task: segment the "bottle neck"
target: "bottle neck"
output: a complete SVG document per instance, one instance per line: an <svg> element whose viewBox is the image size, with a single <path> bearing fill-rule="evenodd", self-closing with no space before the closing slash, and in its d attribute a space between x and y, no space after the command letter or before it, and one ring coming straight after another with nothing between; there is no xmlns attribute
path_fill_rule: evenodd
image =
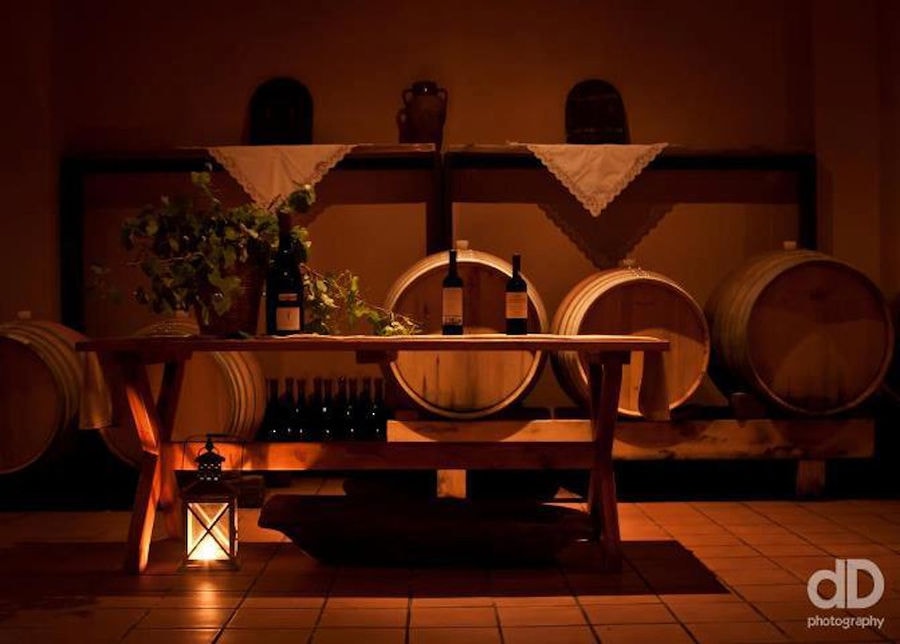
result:
<svg viewBox="0 0 900 644"><path fill-rule="evenodd" d="M521 267L521 256L517 254L514 254L512 260L513 277L518 277L520 273Z"/></svg>
<svg viewBox="0 0 900 644"><path fill-rule="evenodd" d="M449 263L448 272L450 276L457 277L457 250L449 250Z"/></svg>

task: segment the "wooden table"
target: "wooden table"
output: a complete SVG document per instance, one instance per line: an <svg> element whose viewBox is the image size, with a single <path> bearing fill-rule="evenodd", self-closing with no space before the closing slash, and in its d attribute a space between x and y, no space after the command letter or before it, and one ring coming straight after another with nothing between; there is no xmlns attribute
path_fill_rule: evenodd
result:
<svg viewBox="0 0 900 644"><path fill-rule="evenodd" d="M185 444L170 442L186 361L197 351L354 351L359 361L391 361L399 351L433 351L444 350L577 351L585 358L589 368L591 439L587 441L537 441L471 442L457 439L391 443L252 443L248 445L219 444L227 469L263 470L342 469L456 469L506 467L584 467L591 472L588 505L595 537L599 539L610 567L617 567L621 562L620 539L612 461L612 450L623 365L628 364L632 350L645 352L641 397L647 409L659 411L665 404L662 352L669 348L668 341L642 336L611 336L595 335L561 336L542 334L515 336L491 334L459 336L297 336L286 338L221 339L201 337L135 337L98 339L78 343L77 350L97 352L125 430L137 433L143 453L127 543L125 569L138 574L146 567L157 506L162 509L169 536L183 539L181 505L174 471L193 465ZM162 387L155 404L145 365L164 363Z"/></svg>

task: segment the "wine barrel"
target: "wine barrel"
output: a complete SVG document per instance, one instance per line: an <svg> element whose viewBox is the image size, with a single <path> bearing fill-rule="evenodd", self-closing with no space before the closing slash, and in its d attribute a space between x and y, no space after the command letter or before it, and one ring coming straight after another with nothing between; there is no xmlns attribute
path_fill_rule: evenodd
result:
<svg viewBox="0 0 900 644"><path fill-rule="evenodd" d="M789 412L805 415L827 415L849 410L861 403L880 387L891 359L894 340L891 318L882 294L872 281L850 265L822 253L805 250L789 250L765 254L754 258L726 277L710 298L706 308L711 330L714 365L709 372L723 391L750 390L763 401Z"/></svg>
<svg viewBox="0 0 900 644"><path fill-rule="evenodd" d="M386 376L394 381L416 406L443 417L457 419L481 418L503 410L524 397L536 381L544 360L543 352L513 351L468 351L402 352L386 369ZM460 249L457 256L458 271L463 281L464 330L466 334L505 332L505 285L512 274L511 264L486 252ZM442 281L448 271L449 257L447 252L431 255L414 264L395 281L386 297L386 308L409 316L421 322L426 333L441 333L441 315ZM528 300L528 332L545 332L547 327L547 317L543 302L532 285L526 279Z"/></svg>
<svg viewBox="0 0 900 644"><path fill-rule="evenodd" d="M553 332L559 334L633 334L653 336L666 339L670 342L670 349L664 358L669 408L674 408L686 401L700 385L708 365L710 350L709 332L701 307L680 285L662 274L635 268L616 268L602 271L586 277L567 293L556 312L551 327ZM574 402L587 406L589 397L586 366L576 352L559 352L552 357L552 366L560 384ZM632 353L630 364L624 366L618 409L623 416L640 417L638 398L642 371L643 353Z"/></svg>
<svg viewBox="0 0 900 644"><path fill-rule="evenodd" d="M248 352L197 352L187 362L172 435L172 440L187 440L207 433L226 434L242 440L252 440L261 423L266 401L265 381L261 367L255 355ZM136 466L140 463L141 451L137 437L119 427L101 429L103 439L110 451L127 464ZM198 334L198 326L194 320L187 318L177 318L141 328L136 334L140 336L159 336L164 335L185 336ZM148 375L154 396L158 395L164 368L160 365L149 365Z"/></svg>
<svg viewBox="0 0 900 644"><path fill-rule="evenodd" d="M44 456L50 457L63 449L71 432L79 427L93 428L109 424L109 401L106 391L85 392L84 381L86 369L99 374L96 357L76 352L75 343L86 338L82 334L55 322L23 319L0 325L0 473L10 473L26 468ZM99 397L101 404L91 406L95 413L82 419L79 415L84 397L92 394ZM102 385L102 378L92 379Z"/></svg>

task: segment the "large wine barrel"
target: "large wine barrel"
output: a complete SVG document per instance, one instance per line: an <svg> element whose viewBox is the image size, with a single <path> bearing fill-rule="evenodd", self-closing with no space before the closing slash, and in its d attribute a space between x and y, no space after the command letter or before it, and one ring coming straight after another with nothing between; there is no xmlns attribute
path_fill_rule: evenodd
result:
<svg viewBox="0 0 900 644"><path fill-rule="evenodd" d="M551 325L552 331L559 334L635 334L653 336L670 340L670 349L664 358L668 397L670 409L684 403L699 386L705 373L710 353L708 328L701 308L681 286L662 274L635 268L619 268L606 270L589 276L577 284L562 300ZM589 398L586 366L575 352L559 352L552 357L552 365L561 385L574 401L587 406ZM644 354L638 352L632 355L630 364L623 367L623 377L618 409L621 414L634 417L640 415L638 400Z"/></svg>
<svg viewBox="0 0 900 644"><path fill-rule="evenodd" d="M541 352L514 351L454 351L420 352L401 352L385 372L418 407L444 417L458 419L481 418L502 410L524 397L538 378L544 357ZM458 251L458 271L463 281L464 331L468 334L505 332L504 300L506 284L513 271L508 262L488 253L464 249ZM419 320L427 333L441 333L441 311L442 281L448 271L449 253L438 253L427 257L414 264L394 282L386 297L386 307ZM528 282L528 331L546 332L547 318L543 303L532 285Z"/></svg>
<svg viewBox="0 0 900 644"><path fill-rule="evenodd" d="M803 415L826 415L848 410L860 404L880 387L891 359L894 340L890 315L881 292L867 277L850 265L822 253L805 250L790 250L765 254L752 259L725 278L710 298L706 308L711 330L714 363L710 373L725 392L743 388L778 408Z"/></svg>
<svg viewBox="0 0 900 644"><path fill-rule="evenodd" d="M252 440L261 422L266 402L265 379L260 365L255 355L247 352L198 352L186 363L184 377L172 435L173 440L186 440L208 433L231 435L237 439ZM141 450L136 436L120 427L101 429L101 434L110 451L126 463L135 466L140 462ZM166 335L185 336L198 334L197 323L189 318L177 318L140 329L136 334L142 336ZM158 395L163 369L161 365L150 365L147 370L154 396Z"/></svg>
<svg viewBox="0 0 900 644"><path fill-rule="evenodd" d="M96 376L100 372L95 356L75 352L75 342L86 339L83 335L58 323L23 319L0 325L0 473L10 473L23 469L39 460L43 456L51 456L63 447L70 432L80 427L93 428L109 424L108 394L104 391L86 392L83 385L86 370L91 369ZM90 405L95 413L80 419L82 398L93 393L100 399L101 405ZM102 378L92 380L102 387Z"/></svg>

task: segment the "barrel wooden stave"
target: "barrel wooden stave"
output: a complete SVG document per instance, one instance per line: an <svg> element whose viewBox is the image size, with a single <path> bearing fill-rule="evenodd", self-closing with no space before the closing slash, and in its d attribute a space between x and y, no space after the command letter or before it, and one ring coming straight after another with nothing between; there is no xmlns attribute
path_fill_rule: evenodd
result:
<svg viewBox="0 0 900 644"><path fill-rule="evenodd" d="M81 334L55 322L23 320L0 325L0 440L3 444L0 454L0 473L10 473L26 468L45 456L53 455L65 444L67 436L79 426L79 413L83 392L85 360L96 361L96 357L83 355L75 351L75 343L86 338Z"/></svg>
<svg viewBox="0 0 900 644"><path fill-rule="evenodd" d="M211 433L227 435L239 440L251 440L261 424L266 402L265 378L258 360L254 354L247 352L203 352L194 354L185 364L185 372L172 434L172 440L187 440ZM101 436L112 453L128 465L138 466L141 456L141 448L137 437L123 428L117 426L101 429ZM180 336L195 335L199 332L196 322L187 318L169 320L142 328L136 335L173 335ZM147 370L154 398L158 397L163 371L162 365L148 365Z"/></svg>
<svg viewBox="0 0 900 644"><path fill-rule="evenodd" d="M544 361L543 353L497 351L491 352L436 351L432 352L399 352L397 359L385 368L385 373L415 406L443 417L457 419L482 418L501 411L525 397L537 380ZM463 302L466 334L496 333L505 331L504 301L506 284L512 273L512 266L503 259L481 251L459 250L457 260L459 273L464 283ZM448 253L438 253L427 257L414 264L395 281L386 297L385 307L409 316L421 322L426 333L440 333L442 281L446 274L449 262ZM528 328L532 333L547 330L547 315L542 301L528 279Z"/></svg>
<svg viewBox="0 0 900 644"><path fill-rule="evenodd" d="M596 333L603 334L635 334L655 336L669 340L671 347L664 360L670 410L683 404L701 384L709 359L709 332L701 308L683 288L662 274L638 269L622 268L602 271L586 277L568 292L558 308L551 326L553 332L560 334ZM552 365L560 385L574 401L586 406L588 402L587 367L575 352L560 352L552 357ZM635 353L624 369L618 410L622 415L634 417L641 416L638 403L644 354Z"/></svg>
<svg viewBox="0 0 900 644"><path fill-rule="evenodd" d="M850 265L822 253L805 250L770 252L752 259L726 277L710 298L706 308L710 324L715 361L711 374L723 390L729 392L748 388L762 400L784 411L804 415L830 415L850 410L862 403L882 385L893 351L893 325L883 296L871 280Z"/></svg>

